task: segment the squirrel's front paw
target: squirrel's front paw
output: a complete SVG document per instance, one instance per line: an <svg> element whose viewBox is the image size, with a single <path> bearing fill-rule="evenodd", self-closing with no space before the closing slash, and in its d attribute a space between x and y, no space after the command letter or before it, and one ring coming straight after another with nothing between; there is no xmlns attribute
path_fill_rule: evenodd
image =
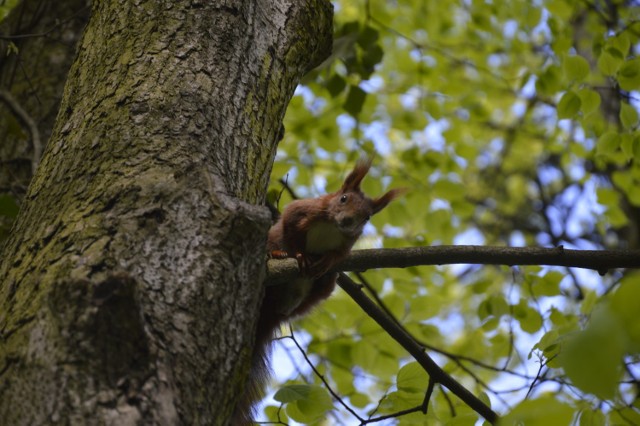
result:
<svg viewBox="0 0 640 426"><path fill-rule="evenodd" d="M291 257L286 251L282 250L273 250L268 253L269 257L269 258L278 259L283 259Z"/></svg>

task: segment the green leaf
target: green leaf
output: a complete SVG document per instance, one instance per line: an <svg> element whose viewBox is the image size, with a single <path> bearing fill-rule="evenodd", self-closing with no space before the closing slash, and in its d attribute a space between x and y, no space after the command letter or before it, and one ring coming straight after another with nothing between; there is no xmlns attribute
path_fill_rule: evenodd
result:
<svg viewBox="0 0 640 426"><path fill-rule="evenodd" d="M596 292L591 290L585 290L585 296L580 306L580 313L583 315L589 315L592 311L598 298Z"/></svg>
<svg viewBox="0 0 640 426"><path fill-rule="evenodd" d="M565 56L563 63L563 69L565 76L567 80L576 82L578 83L583 81L589 74L590 69L588 61L584 57L577 55L572 56Z"/></svg>
<svg viewBox="0 0 640 426"><path fill-rule="evenodd" d="M560 364L575 386L585 392L593 394L601 398L609 399L615 396L618 383L622 370L622 358L625 346L624 333L621 329L620 320L607 308L603 306L594 310L591 321L585 330L574 334L567 338L563 345L559 360Z"/></svg>
<svg viewBox="0 0 640 426"><path fill-rule="evenodd" d="M634 157L634 148L635 150L634 144L637 139L632 136L634 135L628 134L621 134L621 142L620 147L627 160L632 160Z"/></svg>
<svg viewBox="0 0 640 426"><path fill-rule="evenodd" d="M284 403L287 403L299 400L308 397L311 391L312 386L304 384L294 384L292 385L287 385L279 389L275 394L273 398L277 401Z"/></svg>
<svg viewBox="0 0 640 426"><path fill-rule="evenodd" d="M606 426L606 419L604 414L600 411L595 411L589 410L581 412L579 422L579 426Z"/></svg>
<svg viewBox="0 0 640 426"><path fill-rule="evenodd" d="M428 386L429 377L422 366L416 362L410 362L403 366L399 371L397 375L397 384L398 390L410 393L424 393Z"/></svg>
<svg viewBox="0 0 640 426"><path fill-rule="evenodd" d="M627 32L622 32L617 35L613 37L608 40L608 44L618 52L620 53L621 57L626 57L629 51L630 45L630 41Z"/></svg>
<svg viewBox="0 0 640 426"><path fill-rule="evenodd" d="M560 100L557 109L558 119L566 119L573 118L577 114L581 107L581 101L579 97L572 91L566 91Z"/></svg>
<svg viewBox="0 0 640 426"><path fill-rule="evenodd" d="M600 136L597 142L596 147L596 153L601 155L610 156L616 152L619 148L621 140L620 141L620 136L617 132L609 131Z"/></svg>
<svg viewBox="0 0 640 426"><path fill-rule="evenodd" d="M270 405L264 408L264 412L267 418L273 422L277 421L287 423L288 418L285 412L278 407Z"/></svg>
<svg viewBox="0 0 640 426"><path fill-rule="evenodd" d="M602 73L606 75L611 76L615 75L618 70L623 62L623 58L617 50L613 49L604 50L598 59L597 64L598 68Z"/></svg>
<svg viewBox="0 0 640 426"><path fill-rule="evenodd" d="M534 280L532 290L535 296L555 296L561 294L560 283L564 278L564 274L557 271L550 271L541 276L538 280Z"/></svg>
<svg viewBox="0 0 640 426"><path fill-rule="evenodd" d="M534 349L538 349L542 351L547 359L550 359L556 355L559 351L559 343L558 345L559 334L556 329L553 329L548 332L544 334L540 340L534 345Z"/></svg>
<svg viewBox="0 0 640 426"><path fill-rule="evenodd" d="M19 2L16 0L7 0L0 2L0 21L4 19Z"/></svg>
<svg viewBox="0 0 640 426"><path fill-rule="evenodd" d="M636 90L640 89L640 57L632 60L626 61L620 68L617 75L617 79L620 86L623 90L629 91Z"/></svg>
<svg viewBox="0 0 640 426"><path fill-rule="evenodd" d="M547 2L546 6L553 16L563 20L565 19L569 19L573 12L572 2L564 0L555 0Z"/></svg>
<svg viewBox="0 0 640 426"><path fill-rule="evenodd" d="M352 345L345 342L337 341L333 341L328 344L327 354L329 358L333 361L339 364L346 365L350 365L352 362L351 357L351 353Z"/></svg>
<svg viewBox="0 0 640 426"><path fill-rule="evenodd" d="M326 87L331 96L335 98L337 96L342 93L346 86L346 82L341 76L337 74L333 74L331 78L326 82Z"/></svg>
<svg viewBox="0 0 640 426"><path fill-rule="evenodd" d="M557 400L555 396L547 394L533 400L526 400L518 405L505 416L501 419L500 424L507 425L545 426L554 425L570 425L575 410L571 407Z"/></svg>
<svg viewBox="0 0 640 426"><path fill-rule="evenodd" d="M523 299L518 303L520 304L514 306L514 314L515 318L519 321L521 329L526 332L531 334L535 333L541 329L542 325L542 318L539 312L531 307L527 305L526 301Z"/></svg>
<svg viewBox="0 0 640 426"><path fill-rule="evenodd" d="M368 79L373 72L374 72L375 66L381 62L384 55L382 48L377 44L368 47L362 57L361 61L364 69L362 75L362 79Z"/></svg>
<svg viewBox="0 0 640 426"><path fill-rule="evenodd" d="M612 227L617 228L626 226L629 222L629 217L617 206L611 207L606 211L606 218L609 222Z"/></svg>
<svg viewBox="0 0 640 426"><path fill-rule="evenodd" d="M619 201L620 194L616 190L609 188L597 188L596 193L598 202L603 205L608 206L614 206L618 205Z"/></svg>
<svg viewBox="0 0 640 426"><path fill-rule="evenodd" d="M357 342L352 349L352 357L354 364L358 365L364 370L380 376L387 376L395 374L398 368L398 361L392 352L394 350L401 350L398 346L388 343L393 341L387 335L379 334L374 338L371 338ZM377 324L368 321L367 326L372 328L370 329L378 330ZM365 330L363 326L360 331L364 334L370 330Z"/></svg>
<svg viewBox="0 0 640 426"><path fill-rule="evenodd" d="M414 407L421 404L424 398L424 394L412 393L408 393L399 391L389 393L382 401L379 408L382 413L390 413ZM421 412L421 421L424 423L425 419ZM405 417L402 417L404 422ZM413 422L408 424L414 424Z"/></svg>
<svg viewBox="0 0 640 426"><path fill-rule="evenodd" d="M624 173L618 170L611 173L612 182L613 182L617 188L625 192L629 190L635 184L633 176L628 173Z"/></svg>
<svg viewBox="0 0 640 426"><path fill-rule="evenodd" d="M357 39L357 43L364 49L374 44L379 38L379 34L378 30L370 26L365 26L359 34Z"/></svg>
<svg viewBox="0 0 640 426"><path fill-rule="evenodd" d="M331 397L328 392L324 387L313 385L300 385L309 387L306 397L297 399L293 402L287 404L286 411L287 415L294 420L301 423L312 423L325 417L327 412L333 408Z"/></svg>
<svg viewBox="0 0 640 426"><path fill-rule="evenodd" d="M349 400L352 405L359 408L364 408L369 404L372 402L370 396L366 394L356 392L349 396Z"/></svg>
<svg viewBox="0 0 640 426"><path fill-rule="evenodd" d="M463 198L465 195L465 188L461 183L452 181L447 179L440 179L433 184L432 189L432 193L435 198L439 198L444 200L453 201L457 199Z"/></svg>
<svg viewBox="0 0 640 426"><path fill-rule="evenodd" d="M632 347L628 348L628 351L636 353L640 352L640 316L637 315L640 310L640 287L638 284L640 277L638 273L626 275L612 297L611 302L611 311L615 313L620 319L622 324L622 328L627 334L628 340Z"/></svg>
<svg viewBox="0 0 640 426"><path fill-rule="evenodd" d="M536 90L542 94L552 96L560 89L561 85L561 78L560 71L559 67L555 66L549 66L539 77L536 81Z"/></svg>
<svg viewBox="0 0 640 426"><path fill-rule="evenodd" d="M351 116L356 117L359 115L362 110L363 105L367 95L367 93L357 86L350 86L348 95L343 107Z"/></svg>
<svg viewBox="0 0 640 426"><path fill-rule="evenodd" d="M610 413L610 419L611 425L640 425L640 413L638 413L637 404L633 407L619 407L614 411Z"/></svg>
<svg viewBox="0 0 640 426"><path fill-rule="evenodd" d="M523 17L523 24L528 28L533 28L537 26L540 22L542 14L542 8L536 7L533 5L529 5L526 10L526 12Z"/></svg>
<svg viewBox="0 0 640 426"><path fill-rule="evenodd" d="M638 123L638 111L632 106L626 102L622 102L620 112L620 119L623 126L628 129L635 127Z"/></svg>
<svg viewBox="0 0 640 426"><path fill-rule="evenodd" d="M640 206L640 185L636 185L636 186L631 187L627 193L630 203L634 206Z"/></svg>
<svg viewBox="0 0 640 426"><path fill-rule="evenodd" d="M581 101L581 109L584 116L585 116L597 110L601 102L601 98L598 92L590 89L580 89L577 93Z"/></svg>

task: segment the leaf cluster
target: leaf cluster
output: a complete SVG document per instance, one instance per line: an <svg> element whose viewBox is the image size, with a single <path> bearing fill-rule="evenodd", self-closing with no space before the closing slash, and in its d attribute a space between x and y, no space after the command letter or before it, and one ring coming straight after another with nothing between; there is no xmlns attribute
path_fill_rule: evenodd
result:
<svg viewBox="0 0 640 426"><path fill-rule="evenodd" d="M586 249L640 247L640 141L638 112L640 84L640 23L637 9L622 2L575 2L567 0L470 2L365 0L336 3L334 52L331 59L310 74L293 99L285 120L286 132L274 164L272 198L281 192L280 178L305 198L335 190L358 156L377 154L374 166L362 189L373 196L393 187L408 187L410 192L374 217L358 247L399 247L448 244L474 244L563 246ZM370 293L441 365L506 418L505 424L632 424L640 422L637 320L638 275L618 271L602 276L569 268L472 266L416 267L367 273L363 282ZM444 389L435 387L427 412L403 412L422 405L429 380L411 358L339 291L311 317L296 324L310 340L304 351L326 381L325 385L304 361L296 364L302 373L295 381L332 389L344 404L318 405L345 423L358 423L344 405L370 420L387 414L397 424L474 424L479 417ZM281 208L290 200L286 192L280 198ZM276 399L288 410L290 400Z"/></svg>

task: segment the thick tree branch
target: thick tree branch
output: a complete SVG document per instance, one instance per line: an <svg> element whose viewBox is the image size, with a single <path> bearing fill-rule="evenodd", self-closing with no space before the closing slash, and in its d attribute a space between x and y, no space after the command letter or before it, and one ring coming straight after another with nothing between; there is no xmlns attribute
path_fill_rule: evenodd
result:
<svg viewBox="0 0 640 426"><path fill-rule="evenodd" d="M349 257L335 267L334 271L361 271L382 268L401 268L424 265L463 264L508 265L547 265L573 267L595 270L604 275L609 269L624 268L640 268L640 250L575 250L565 249L561 246L556 248L520 247L451 246L439 246L435 247L415 247L392 249L370 249L352 251ZM267 285L275 284L289 280L298 274L298 263L293 259L277 260L273 259L268 262L268 274Z"/></svg>

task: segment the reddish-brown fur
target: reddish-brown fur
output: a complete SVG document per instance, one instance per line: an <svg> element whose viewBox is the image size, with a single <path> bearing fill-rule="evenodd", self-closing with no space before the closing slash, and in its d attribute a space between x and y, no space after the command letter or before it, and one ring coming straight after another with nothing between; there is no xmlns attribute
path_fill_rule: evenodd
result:
<svg viewBox="0 0 640 426"><path fill-rule="evenodd" d="M348 255L370 216L380 211L390 202L401 194L403 190L394 189L375 199L368 198L359 188L371 165L371 160L360 160L347 177L339 190L321 197L294 201L287 206L277 223L269 231L267 248L272 257L296 257L301 265L301 278L283 285L267 286L257 327L252 368L243 399L237 408L231 424L235 426L251 424L251 407L258 400L268 376L268 360L271 342L281 324L292 318L302 316L331 294L335 286L338 273L328 272Z"/></svg>

